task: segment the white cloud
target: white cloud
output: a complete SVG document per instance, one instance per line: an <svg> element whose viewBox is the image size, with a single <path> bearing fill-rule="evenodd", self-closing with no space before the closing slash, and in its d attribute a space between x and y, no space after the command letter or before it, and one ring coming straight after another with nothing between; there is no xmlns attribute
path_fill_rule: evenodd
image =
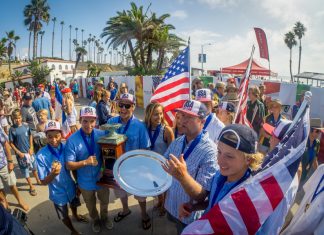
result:
<svg viewBox="0 0 324 235"><path fill-rule="evenodd" d="M209 5L211 8L224 7L230 6L234 6L238 4L238 0L197 0L201 3Z"/></svg>
<svg viewBox="0 0 324 235"><path fill-rule="evenodd" d="M177 18L182 20L187 18L188 16L187 12L183 10L177 10L171 13L171 17Z"/></svg>

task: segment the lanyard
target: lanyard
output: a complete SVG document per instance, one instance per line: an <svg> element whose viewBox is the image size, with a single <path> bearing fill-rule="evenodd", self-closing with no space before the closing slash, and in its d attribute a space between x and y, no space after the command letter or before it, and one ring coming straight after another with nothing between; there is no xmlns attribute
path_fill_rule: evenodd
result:
<svg viewBox="0 0 324 235"><path fill-rule="evenodd" d="M316 144L316 140L315 139L311 145L310 141L308 137L307 144L308 149L309 161L308 160L307 164L311 164L316 155L315 148Z"/></svg>
<svg viewBox="0 0 324 235"><path fill-rule="evenodd" d="M189 147L185 153L184 152L185 146L186 148L186 138L185 135L183 141L182 152L181 151L182 155L184 153L184 158L185 161L189 156L193 150L197 145L200 141L202 137L202 135L204 132L203 130L193 141L190 145Z"/></svg>
<svg viewBox="0 0 324 235"><path fill-rule="evenodd" d="M94 147L95 149L94 133L94 131L92 131L91 136L90 146L89 144L84 133L82 129L80 129L80 133L85 145L86 145L86 146L89 156L91 156L95 154Z"/></svg>
<svg viewBox="0 0 324 235"><path fill-rule="evenodd" d="M152 137L152 131L150 126L149 131L149 136L151 143L151 150L153 150L155 145L155 143L160 132L162 125L160 124L156 127L156 131L155 129L154 133Z"/></svg>
<svg viewBox="0 0 324 235"><path fill-rule="evenodd" d="M212 118L213 114L212 112L211 114L209 114L204 125L203 130L205 130L209 124Z"/></svg>
<svg viewBox="0 0 324 235"><path fill-rule="evenodd" d="M320 180L318 185L317 186L313 196L312 195L311 204L315 198L321 193L324 191L324 187L320 188L322 189L319 188L322 183L322 182L324 179L324 175L322 175L321 180Z"/></svg>
<svg viewBox="0 0 324 235"><path fill-rule="evenodd" d="M125 134L127 131L134 116L132 115L130 119L128 120L124 129L121 134ZM119 115L118 123L122 123L121 117Z"/></svg>
<svg viewBox="0 0 324 235"><path fill-rule="evenodd" d="M178 129L179 128L175 127L175 131L174 136L175 134L175 140L178 136Z"/></svg>
<svg viewBox="0 0 324 235"><path fill-rule="evenodd" d="M214 206L218 197L218 196L224 185L227 179L227 177L220 175L219 174L219 178L217 180L217 184L216 189L211 202L213 203L210 205ZM251 171L249 168L245 173L243 177L230 187L226 193L217 201L219 201L229 192L238 185L242 183L244 181L250 176L251 172Z"/></svg>
<svg viewBox="0 0 324 235"><path fill-rule="evenodd" d="M59 150L58 154L54 149L53 147L48 144L47 146L52 155L56 158L57 158L57 160L61 162L61 157L63 152L63 148L62 143L61 143L58 148Z"/></svg>
<svg viewBox="0 0 324 235"><path fill-rule="evenodd" d="M279 120L275 121L274 116L272 113L271 118L271 122L272 122L274 127L280 122L281 118L281 114L279 114L278 119Z"/></svg>

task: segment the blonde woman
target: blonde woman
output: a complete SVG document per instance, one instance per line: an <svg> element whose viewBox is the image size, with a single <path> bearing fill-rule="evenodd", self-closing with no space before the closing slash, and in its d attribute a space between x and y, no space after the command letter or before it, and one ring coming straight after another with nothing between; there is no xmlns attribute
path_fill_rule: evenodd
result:
<svg viewBox="0 0 324 235"><path fill-rule="evenodd" d="M61 91L63 95L63 111L66 113L68 125L69 125L72 134L78 130L76 125L77 123L77 113L74 102L74 98L73 96L70 88L66 88Z"/></svg>
<svg viewBox="0 0 324 235"><path fill-rule="evenodd" d="M102 90L95 90L94 93L92 101L89 103L89 107L90 106L94 108L96 108L97 105L101 99L102 95Z"/></svg>
<svg viewBox="0 0 324 235"><path fill-rule="evenodd" d="M217 117L223 122L225 126L227 126L234 123L235 111L235 106L233 103L229 102L223 102L219 104L218 107Z"/></svg>
<svg viewBox="0 0 324 235"><path fill-rule="evenodd" d="M162 105L158 103L151 103L146 107L145 114L145 122L149 135L151 143L151 150L160 154L163 155L166 150L171 143L174 139L174 136L172 128L168 126L164 118L164 109ZM158 204L154 207L159 210L159 215L161 216L165 215L166 211L165 212L164 204L165 194L158 195Z"/></svg>
<svg viewBox="0 0 324 235"><path fill-rule="evenodd" d="M48 111L45 109L41 109L41 110L37 112L37 116L39 121L37 125L36 126L36 131L39 132L44 132L45 130L45 126L48 120Z"/></svg>
<svg viewBox="0 0 324 235"><path fill-rule="evenodd" d="M126 83L123 82L121 83L116 96L116 100L120 99L121 94L129 93L128 92L128 85L127 87Z"/></svg>

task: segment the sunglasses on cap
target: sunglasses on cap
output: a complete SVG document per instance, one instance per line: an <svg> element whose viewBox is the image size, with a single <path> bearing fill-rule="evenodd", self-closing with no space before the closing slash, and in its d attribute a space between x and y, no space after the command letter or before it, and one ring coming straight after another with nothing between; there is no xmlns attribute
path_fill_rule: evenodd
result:
<svg viewBox="0 0 324 235"><path fill-rule="evenodd" d="M120 103L118 104L119 108L131 109L129 108L133 105L129 104L126 104Z"/></svg>

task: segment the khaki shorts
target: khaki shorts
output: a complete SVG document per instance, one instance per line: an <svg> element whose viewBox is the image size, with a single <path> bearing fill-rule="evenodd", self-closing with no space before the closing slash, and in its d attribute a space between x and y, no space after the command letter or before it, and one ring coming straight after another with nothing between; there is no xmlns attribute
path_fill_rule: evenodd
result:
<svg viewBox="0 0 324 235"><path fill-rule="evenodd" d="M11 186L15 186L16 184L16 177L14 171L11 171L10 174L9 174L7 166L6 166L0 169L0 190L4 189L4 185Z"/></svg>
<svg viewBox="0 0 324 235"><path fill-rule="evenodd" d="M129 196L132 195L128 193L122 189L114 189L114 193L116 198L124 198ZM146 197L142 197L134 195L134 198L140 202L144 202L146 201Z"/></svg>

